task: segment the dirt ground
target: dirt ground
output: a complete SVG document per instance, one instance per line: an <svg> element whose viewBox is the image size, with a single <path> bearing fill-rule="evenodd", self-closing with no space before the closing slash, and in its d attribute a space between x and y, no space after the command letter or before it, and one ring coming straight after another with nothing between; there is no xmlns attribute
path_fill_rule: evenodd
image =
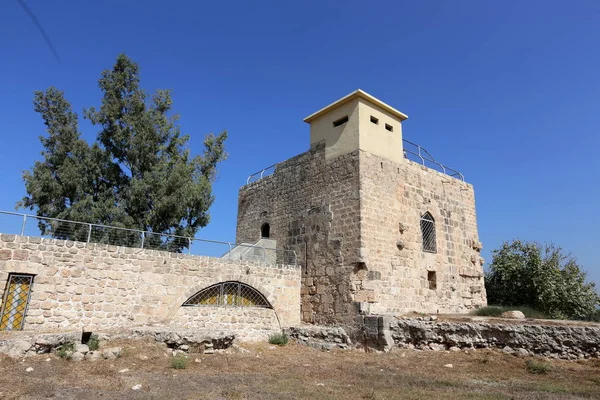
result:
<svg viewBox="0 0 600 400"><path fill-rule="evenodd" d="M109 347L120 346L124 348L122 356L116 360L85 361L81 362L69 361L47 354L20 359L0 358L0 398L31 399L51 398L66 399L426 399L600 399L600 359L574 362L553 360L547 362L553 369L546 374L534 374L528 371L525 360L534 358L519 358L496 351L481 350L471 354L397 349L389 354L358 351L323 352L294 344L278 347L264 343L244 346L249 352L222 354L191 354L186 369L174 369L169 349L156 343L137 340L125 342L110 342ZM142 389L135 391L131 388L139 384Z"/></svg>

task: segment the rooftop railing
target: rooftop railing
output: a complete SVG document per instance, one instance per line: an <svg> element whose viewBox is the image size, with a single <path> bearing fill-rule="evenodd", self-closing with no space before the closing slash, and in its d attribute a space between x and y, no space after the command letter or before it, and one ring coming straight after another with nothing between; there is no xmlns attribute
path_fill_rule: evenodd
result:
<svg viewBox="0 0 600 400"><path fill-rule="evenodd" d="M252 174L247 178L247 184L251 183L252 182L257 181L261 179L265 176L272 174L275 170L275 167L280 163L276 163L259 171Z"/></svg>
<svg viewBox="0 0 600 400"><path fill-rule="evenodd" d="M418 162L425 166L432 168L432 166L436 166L434 168L441 170L443 173L461 180L464 181L464 177L462 173L454 169L442 164L435 160L433 156L425 149L419 145L413 142L403 139L404 149L404 157L410 160ZM410 153L411 157L408 156Z"/></svg>
<svg viewBox="0 0 600 400"><path fill-rule="evenodd" d="M405 139L403 139L404 157L412 161L417 162L427 167L437 170L462 181L465 180L462 173L435 160L435 159L426 149L415 143ZM246 185L259 180L266 176L271 175L275 170L279 163L276 163L252 174L247 179Z"/></svg>

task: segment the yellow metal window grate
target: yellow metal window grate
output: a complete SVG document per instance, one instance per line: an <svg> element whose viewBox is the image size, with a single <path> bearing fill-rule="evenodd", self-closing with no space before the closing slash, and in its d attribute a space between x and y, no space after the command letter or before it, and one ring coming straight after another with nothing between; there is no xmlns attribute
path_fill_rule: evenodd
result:
<svg viewBox="0 0 600 400"><path fill-rule="evenodd" d="M31 286L34 277L30 275L24 275L10 274L0 313L0 330L22 330L29 301Z"/></svg>
<svg viewBox="0 0 600 400"><path fill-rule="evenodd" d="M272 308L267 299L260 292L248 285L234 281L229 281L213 285L198 292L189 298L182 306L213 306L236 307L253 307Z"/></svg>
<svg viewBox="0 0 600 400"><path fill-rule="evenodd" d="M221 289L220 285L214 285L203 290L197 293L186 301L185 305L220 305Z"/></svg>

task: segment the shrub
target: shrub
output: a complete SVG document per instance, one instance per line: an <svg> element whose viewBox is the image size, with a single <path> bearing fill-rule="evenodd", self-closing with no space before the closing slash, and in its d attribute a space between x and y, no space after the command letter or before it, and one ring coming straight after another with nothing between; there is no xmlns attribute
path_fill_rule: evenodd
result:
<svg viewBox="0 0 600 400"><path fill-rule="evenodd" d="M474 315L483 316L500 317L503 312L510 311L521 311L527 318L546 319L547 317L546 315L530 307L520 306L509 307L493 306L487 306L476 309L471 313Z"/></svg>
<svg viewBox="0 0 600 400"><path fill-rule="evenodd" d="M174 356L172 359L172 367L175 369L183 369L187 368L189 360L184 356L180 354L181 355Z"/></svg>
<svg viewBox="0 0 600 400"><path fill-rule="evenodd" d="M75 348L75 344L72 342L67 342L58 347L56 352L59 357L65 359L70 359L73 352L74 352Z"/></svg>
<svg viewBox="0 0 600 400"><path fill-rule="evenodd" d="M533 374L546 374L552 370L552 368L549 364L532 360L527 360L526 363L527 371Z"/></svg>
<svg viewBox="0 0 600 400"><path fill-rule="evenodd" d="M287 335L284 333L275 333L269 337L269 343L276 345L283 346L287 344L289 339Z"/></svg>
<svg viewBox="0 0 600 400"><path fill-rule="evenodd" d="M589 319L593 315L600 300L595 288L595 284L586 282L586 274L577 263L576 259L556 245L551 244L543 246L534 242L523 242L516 240L510 243L505 242L501 248L493 251L493 259L489 269L485 276L485 284L488 302L502 306L527 306L539 311L551 318Z"/></svg>
<svg viewBox="0 0 600 400"><path fill-rule="evenodd" d="M87 343L87 345L90 351L93 351L98 350L100 341L98 337L99 336L95 334L91 336Z"/></svg>

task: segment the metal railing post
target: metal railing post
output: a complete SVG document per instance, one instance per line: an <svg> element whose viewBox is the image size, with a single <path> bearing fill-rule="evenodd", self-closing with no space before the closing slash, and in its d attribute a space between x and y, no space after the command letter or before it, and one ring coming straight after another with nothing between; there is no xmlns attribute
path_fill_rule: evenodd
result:
<svg viewBox="0 0 600 400"><path fill-rule="evenodd" d="M192 239L190 238L188 238L188 254L191 254Z"/></svg>
<svg viewBox="0 0 600 400"><path fill-rule="evenodd" d="M142 236L141 246L142 250L144 248L145 236L145 232L143 231L141 232Z"/></svg>
<svg viewBox="0 0 600 400"><path fill-rule="evenodd" d="M92 229L92 224L89 224L88 226L89 228L87 238L87 243L89 244L91 239Z"/></svg>
<svg viewBox="0 0 600 400"><path fill-rule="evenodd" d="M23 222L21 232L21 236L24 236L26 224L26 220L27 216L26 214L23 214Z"/></svg>

